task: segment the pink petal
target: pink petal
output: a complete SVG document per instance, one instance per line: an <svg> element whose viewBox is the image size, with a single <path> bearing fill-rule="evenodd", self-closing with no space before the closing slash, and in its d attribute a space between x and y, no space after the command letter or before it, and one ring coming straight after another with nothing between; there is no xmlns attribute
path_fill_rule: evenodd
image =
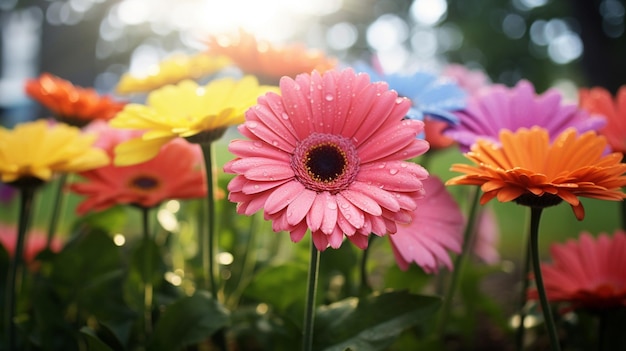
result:
<svg viewBox="0 0 626 351"><path fill-rule="evenodd" d="M362 227L364 223L364 217L361 211L343 196L341 192L335 196L339 209L342 215L354 228L358 229Z"/></svg>
<svg viewBox="0 0 626 351"><path fill-rule="evenodd" d="M250 180L267 181L271 181L289 179L295 176L294 172L291 166L287 163L267 163L251 169L245 171L244 176Z"/></svg>
<svg viewBox="0 0 626 351"><path fill-rule="evenodd" d="M360 192L349 189L347 189L343 191L342 190L341 195L348 200L357 207L365 212L373 215L378 216L382 214L382 210L377 202L368 196Z"/></svg>
<svg viewBox="0 0 626 351"><path fill-rule="evenodd" d="M288 223L295 226L295 225L299 224L312 209L312 205L316 197L316 192L306 189L303 190L289 205L287 209L287 219Z"/></svg>
<svg viewBox="0 0 626 351"><path fill-rule="evenodd" d="M268 198L265 204L265 209L268 214L273 214L283 209L291 203L297 196L301 192L305 189L303 185L296 181L291 181L284 184L274 190Z"/></svg>

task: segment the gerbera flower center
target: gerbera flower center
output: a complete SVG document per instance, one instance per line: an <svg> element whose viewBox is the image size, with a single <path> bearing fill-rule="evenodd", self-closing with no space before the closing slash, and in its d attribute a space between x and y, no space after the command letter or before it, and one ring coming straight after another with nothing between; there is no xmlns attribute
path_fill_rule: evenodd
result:
<svg viewBox="0 0 626 351"><path fill-rule="evenodd" d="M159 180L153 177L149 176L138 176L130 181L130 186L134 188L136 188L143 191L147 191L152 190L158 187L159 185Z"/></svg>
<svg viewBox="0 0 626 351"><path fill-rule="evenodd" d="M313 133L303 140L298 144L292 157L291 164L297 179L309 189L316 191L324 191L337 192L346 188L352 183L358 172L359 166L359 161L357 152L352 142L348 139L338 135L317 133Z"/></svg>

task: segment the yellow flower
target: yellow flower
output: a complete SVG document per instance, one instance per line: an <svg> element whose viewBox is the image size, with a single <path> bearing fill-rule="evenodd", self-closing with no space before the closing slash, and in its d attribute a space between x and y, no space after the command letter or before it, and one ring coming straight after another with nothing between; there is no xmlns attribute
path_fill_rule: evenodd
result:
<svg viewBox="0 0 626 351"><path fill-rule="evenodd" d="M152 67L147 75L141 76L134 75L127 73L122 76L116 88L117 93L124 94L152 91L168 84L175 84L186 79L198 79L202 77L216 72L230 64L230 59L224 56L209 55L205 53L201 53L191 56L179 54L163 60L159 64Z"/></svg>
<svg viewBox="0 0 626 351"><path fill-rule="evenodd" d="M277 87L267 86L259 86L257 79L253 76L246 76L239 80L227 78L212 81L205 86L200 86L191 80L185 80L176 85L168 85L149 94L146 105L136 104L129 104L110 122L111 126L118 128L145 130L144 134L139 138L122 143L116 147L114 163L118 166L144 162L156 156L163 145L177 137L190 139L206 137L213 139L220 136L227 127L242 123L244 119L244 112L256 103L258 97L268 91L279 91Z"/></svg>
<svg viewBox="0 0 626 351"><path fill-rule="evenodd" d="M92 147L97 135L82 134L80 129L61 123L51 124L43 119L38 121L19 124L12 130L0 127L0 178L2 182L9 183L25 178L36 178L42 181L48 181L55 172L70 173L84 171L100 167L109 164L109 159L105 151Z"/></svg>

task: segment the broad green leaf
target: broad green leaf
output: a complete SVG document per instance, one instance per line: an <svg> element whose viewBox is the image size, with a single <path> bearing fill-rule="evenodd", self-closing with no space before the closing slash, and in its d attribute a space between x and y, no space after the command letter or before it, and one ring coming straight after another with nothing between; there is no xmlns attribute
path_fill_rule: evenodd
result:
<svg viewBox="0 0 626 351"><path fill-rule="evenodd" d="M80 332L83 340L86 344L86 349L90 351L113 351L113 349L100 340L92 329L87 327L80 328Z"/></svg>
<svg viewBox="0 0 626 351"><path fill-rule="evenodd" d="M230 321L229 312L206 292L198 291L192 296L184 297L172 304L168 306L157 322L150 342L148 346L148 351L171 351L178 350L186 346L199 342L208 338L218 330L228 325Z"/></svg>
<svg viewBox="0 0 626 351"><path fill-rule="evenodd" d="M390 345L401 332L411 327L424 323L429 323L440 304L440 298L416 295L405 292L389 292L359 300L355 298L349 298L331 305L319 307L315 321L315 332L314 337L316 350L333 351L353 350L364 351L383 350Z"/></svg>

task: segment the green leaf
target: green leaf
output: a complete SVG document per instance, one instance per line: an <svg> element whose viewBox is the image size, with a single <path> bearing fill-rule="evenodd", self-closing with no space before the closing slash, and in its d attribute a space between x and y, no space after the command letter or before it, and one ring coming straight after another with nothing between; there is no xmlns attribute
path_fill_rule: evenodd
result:
<svg viewBox="0 0 626 351"><path fill-rule="evenodd" d="M184 297L176 302L168 306L157 322L153 333L153 337L148 346L148 351L169 351L178 350L186 346L199 342L208 338L218 330L228 325L230 320L229 312L207 293L202 291L198 291L192 296Z"/></svg>
<svg viewBox="0 0 626 351"><path fill-rule="evenodd" d="M331 305L320 307L316 315L314 337L316 350L333 351L342 351L347 349L363 351L383 350L389 346L402 331L420 324L429 321L438 308L441 302L439 298L411 294L407 292L397 292L390 292L360 300L356 298L349 298Z"/></svg>
<svg viewBox="0 0 626 351"><path fill-rule="evenodd" d="M86 344L86 349L90 351L113 351L113 349L100 340L92 329L88 327L81 327L80 331L82 338Z"/></svg>
<svg viewBox="0 0 626 351"><path fill-rule="evenodd" d="M245 296L266 303L275 308L279 311L284 312L291 306L295 304L303 307L299 308L303 311L306 292L307 278L308 271L305 264L291 262L275 266L266 267L255 275L253 280L245 291Z"/></svg>

